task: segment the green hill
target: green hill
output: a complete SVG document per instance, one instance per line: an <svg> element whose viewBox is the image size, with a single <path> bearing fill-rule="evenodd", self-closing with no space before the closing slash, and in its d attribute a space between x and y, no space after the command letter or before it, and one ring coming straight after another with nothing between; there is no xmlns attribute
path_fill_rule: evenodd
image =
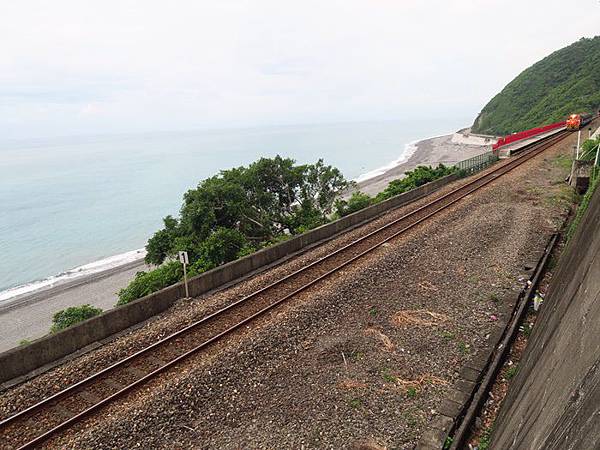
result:
<svg viewBox="0 0 600 450"><path fill-rule="evenodd" d="M591 112L597 110L600 105L600 36L593 38L583 38L577 42L553 53L522 72L486 105L476 119L472 130L479 133L503 135L562 120L574 112Z"/></svg>

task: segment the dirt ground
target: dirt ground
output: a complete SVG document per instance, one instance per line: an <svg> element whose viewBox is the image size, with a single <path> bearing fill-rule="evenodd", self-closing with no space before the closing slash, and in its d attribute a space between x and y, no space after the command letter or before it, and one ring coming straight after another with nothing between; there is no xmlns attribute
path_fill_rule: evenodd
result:
<svg viewBox="0 0 600 450"><path fill-rule="evenodd" d="M265 317L255 325L167 373L48 444L58 448L400 448L412 448L468 357L485 343L501 319L503 297L521 289L530 252L542 249L550 235L557 229L573 198L563 181L569 170L568 158L560 155L568 153L576 136L572 135L556 146L384 247ZM137 332L140 343L165 335L164 326L194 316L202 308L196 303L182 303L167 315L109 347L85 356L79 372L114 348L131 346ZM66 383L78 370L75 363L3 394L0 407L4 414L45 385ZM202 300L210 309L252 288L258 281L251 281Z"/></svg>

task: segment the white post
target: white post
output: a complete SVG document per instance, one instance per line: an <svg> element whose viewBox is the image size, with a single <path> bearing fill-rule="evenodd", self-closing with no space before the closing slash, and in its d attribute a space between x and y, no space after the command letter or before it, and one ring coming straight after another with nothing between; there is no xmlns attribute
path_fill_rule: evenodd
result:
<svg viewBox="0 0 600 450"><path fill-rule="evenodd" d="M600 149L600 144L599 144L596 151L596 154L594 166L598 166L599 161Z"/></svg>
<svg viewBox="0 0 600 450"><path fill-rule="evenodd" d="M186 264L184 262L183 266L184 276L184 280L185 288L186 298L189 298L189 294L188 285L186 268Z"/></svg>
<svg viewBox="0 0 600 450"><path fill-rule="evenodd" d="M580 139L581 141L581 128L578 132L577 146L576 153L576 159L579 159Z"/></svg>
<svg viewBox="0 0 600 450"><path fill-rule="evenodd" d="M183 266L184 277L184 281L186 298L189 298L188 284L187 277L186 265L189 264L189 260L188 255L186 251L180 251L179 254L179 259Z"/></svg>

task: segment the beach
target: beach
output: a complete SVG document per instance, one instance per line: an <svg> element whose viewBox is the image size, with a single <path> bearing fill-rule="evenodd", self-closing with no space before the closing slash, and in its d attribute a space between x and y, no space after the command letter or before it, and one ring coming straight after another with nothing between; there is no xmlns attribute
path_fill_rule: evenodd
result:
<svg viewBox="0 0 600 450"><path fill-rule="evenodd" d="M12 348L22 339L32 340L43 336L49 330L53 314L60 310L68 307L87 303L106 310L114 307L118 299L117 292L126 286L138 271L149 269L139 257L122 264L81 276L68 282L48 286L43 289L2 301L0 305L0 323L2 330L0 341L0 352ZM483 137L468 134L468 129L454 133L430 138L408 144L403 152L399 149L400 158L385 168L367 173L368 178L358 177L357 187L360 191L373 195L383 190L390 181L401 177L407 171L421 165L452 164L490 150L492 141ZM370 163L365 161L366 167Z"/></svg>
<svg viewBox="0 0 600 450"><path fill-rule="evenodd" d="M403 161L383 173L359 182L357 188L361 192L371 195L375 195L384 190L390 181L401 178L404 173L415 168L420 165L434 166L440 163L447 165L452 165L460 161L473 157L490 150L493 140L475 135L470 135L467 130L462 130L455 133L426 139L413 144L413 148L409 150L410 155Z"/></svg>

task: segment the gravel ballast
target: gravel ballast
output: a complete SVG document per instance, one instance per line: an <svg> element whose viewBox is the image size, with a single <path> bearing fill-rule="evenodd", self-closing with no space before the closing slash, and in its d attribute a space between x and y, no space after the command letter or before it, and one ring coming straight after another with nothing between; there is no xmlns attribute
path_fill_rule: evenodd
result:
<svg viewBox="0 0 600 450"><path fill-rule="evenodd" d="M436 407L471 354L485 344L502 311L501 302L508 293L520 290L529 254L542 248L569 206L568 192L561 183L567 170L555 157L571 148L572 135L559 144L365 258L263 318L248 329L170 371L51 442L49 446L88 448L193 448L318 448L362 447L412 448L429 420L436 414ZM275 279L279 274L305 263L377 225L377 221L227 290L190 302L183 302L140 329L1 395L0 405L3 415L98 368Z"/></svg>

